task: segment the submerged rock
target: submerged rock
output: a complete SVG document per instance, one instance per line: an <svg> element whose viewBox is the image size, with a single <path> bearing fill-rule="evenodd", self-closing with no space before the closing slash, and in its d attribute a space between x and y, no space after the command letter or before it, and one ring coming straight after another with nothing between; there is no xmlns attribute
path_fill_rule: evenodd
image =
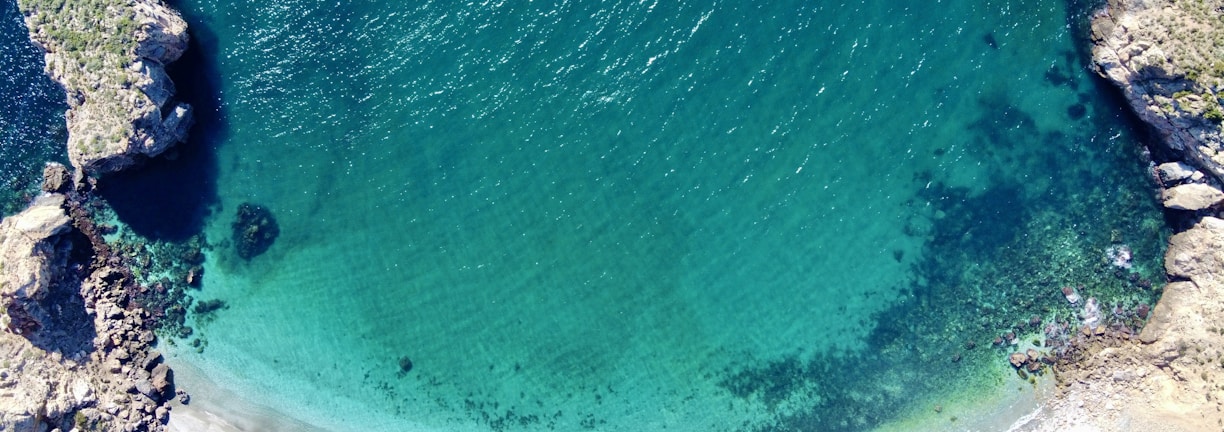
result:
<svg viewBox="0 0 1224 432"><path fill-rule="evenodd" d="M233 238L237 253L241 258L248 260L267 251L279 234L279 228L271 211L260 205L248 203L241 203L238 208L232 227L233 231Z"/></svg>
<svg viewBox="0 0 1224 432"><path fill-rule="evenodd" d="M1013 367L1019 368L1023 366L1026 361L1027 361L1028 357L1025 353L1018 352L1014 352L1009 355L1009 361Z"/></svg>

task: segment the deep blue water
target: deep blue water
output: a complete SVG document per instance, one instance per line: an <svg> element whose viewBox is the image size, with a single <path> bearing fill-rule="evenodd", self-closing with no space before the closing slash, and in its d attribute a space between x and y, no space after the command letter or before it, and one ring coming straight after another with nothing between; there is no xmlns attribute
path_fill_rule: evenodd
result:
<svg viewBox="0 0 1224 432"><path fill-rule="evenodd" d="M63 89L53 82L43 71L42 52L29 39L20 13L14 0L4 0L0 5L0 100L5 101L0 106L0 211L6 215L19 211L26 204L29 194L37 192L44 163L52 160L66 163L66 130L63 114L66 107Z"/></svg>

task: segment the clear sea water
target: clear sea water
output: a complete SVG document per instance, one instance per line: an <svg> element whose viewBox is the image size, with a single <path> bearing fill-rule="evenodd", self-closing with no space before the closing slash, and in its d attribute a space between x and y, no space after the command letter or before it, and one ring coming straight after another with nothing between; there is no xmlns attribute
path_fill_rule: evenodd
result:
<svg viewBox="0 0 1224 432"><path fill-rule="evenodd" d="M174 72L184 95L202 109L193 139L174 162L110 180L111 197L148 203L151 195L114 192L144 187L179 201L169 208L118 203L121 216L143 233L177 240L202 230L211 244L198 300L223 299L229 307L193 321L194 336L176 341L174 361L193 363L222 385L328 430L576 430L813 431L866 430L1004 385L1004 350L990 347L992 339L1018 326L1027 341L1031 316L1064 321L1073 316L1058 288L1073 283L1108 303L1133 307L1155 295L1136 280L1159 280L1164 226L1135 134L1119 103L1086 68L1080 32L1087 5L1062 1L945 0L934 2L607 2L252 1L179 0L193 30L192 56ZM267 252L248 261L235 254L231 224L237 207L247 201L272 210L282 233ZM1134 276L1105 262L1105 248L1125 244L1135 252Z"/></svg>
<svg viewBox="0 0 1224 432"><path fill-rule="evenodd" d="M43 72L43 53L30 40L15 0L2 0L0 4L0 102L0 156L0 213L6 215L15 213L25 206L30 196L38 190L45 161L67 162L65 143L67 138L64 114L66 107L64 91Z"/></svg>

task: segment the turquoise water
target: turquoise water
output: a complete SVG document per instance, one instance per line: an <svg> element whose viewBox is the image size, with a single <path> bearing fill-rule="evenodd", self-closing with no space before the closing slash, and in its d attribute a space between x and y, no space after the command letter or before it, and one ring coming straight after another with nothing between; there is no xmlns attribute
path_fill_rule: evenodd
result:
<svg viewBox="0 0 1224 432"><path fill-rule="evenodd" d="M0 214L14 214L26 205L29 194L37 192L44 163L51 160L67 163L64 145L67 139L63 114L66 109L64 91L44 73L42 53L30 40L15 1L5 0L0 3L0 72L0 100L5 101L0 106Z"/></svg>
<svg viewBox="0 0 1224 432"><path fill-rule="evenodd" d="M228 307L192 321L196 334L180 341L176 359L198 365L217 382L324 428L336 430L864 430L929 408L948 395L996 388L1005 350L990 348L992 339L1024 323L1034 315L1063 322L1074 316L1058 289L1068 283L1127 309L1154 298L1142 282L1158 277L1163 230L1137 142L1118 106L1087 73L1075 34L1082 11L1059 1L951 1L905 4L782 1L756 5L733 2L362 2L184 0L179 5L191 21L219 101L215 121L197 129L196 144L215 149L217 203L203 229L211 244L198 300L222 299ZM230 223L240 203L260 204L273 211L281 232L269 250L247 261L238 257ZM1134 274L1109 267L1104 249L1125 243L1135 252Z"/></svg>

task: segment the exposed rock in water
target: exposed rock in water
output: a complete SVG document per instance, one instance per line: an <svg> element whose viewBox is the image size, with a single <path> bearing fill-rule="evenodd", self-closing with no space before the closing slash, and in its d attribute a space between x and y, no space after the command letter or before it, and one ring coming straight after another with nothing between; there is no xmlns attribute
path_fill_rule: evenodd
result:
<svg viewBox="0 0 1224 432"><path fill-rule="evenodd" d="M45 165L43 173L43 178L41 187L44 192L55 193L67 193L72 186L71 172L65 166L59 163L52 162Z"/></svg>
<svg viewBox="0 0 1224 432"><path fill-rule="evenodd" d="M5 359L0 375L0 430L27 432L83 430L164 431L173 376L159 354L149 349L156 339L150 327L153 317L133 301L132 293L141 291L123 258L114 253L101 236L105 229L95 225L86 204L92 179L85 181L84 176L111 173L158 155L185 138L192 123L191 106L173 101L174 86L165 73L165 65L179 58L187 46L186 23L159 0L88 2L53 2L17 0L33 42L45 51L46 72L67 90L68 156L78 176L73 180L64 166L50 163L43 172L43 191L58 192L37 197L28 209L0 223L0 328L0 358Z"/></svg>
<svg viewBox="0 0 1224 432"><path fill-rule="evenodd" d="M1137 339L1124 332L1122 339L1108 336L1111 330L1084 328L1085 334L1105 337L1075 338L1069 357L1058 360L1060 394L1046 405L1047 414L1033 430L1051 431L1072 430L1217 430L1224 421L1224 401L1212 390L1220 379L1220 364L1211 356L1224 351L1224 333L1215 328L1224 318L1224 221L1205 215L1187 230L1172 236L1165 254L1165 269L1170 279L1154 308L1141 303L1135 316L1148 319ZM1156 132L1170 155L1185 163L1160 164L1155 173L1166 190L1162 198L1174 208L1205 209L1219 204L1220 183L1224 178L1224 156L1221 97L1224 90L1224 65L1219 50L1224 44L1224 26L1219 22L1224 0L1173 1L1169 0L1111 0L1092 18L1093 58L1100 73L1120 88L1134 112ZM1196 187L1201 195L1191 203L1178 202L1191 195ZM1176 185L1190 180L1212 186L1189 184Z"/></svg>
<svg viewBox="0 0 1224 432"><path fill-rule="evenodd" d="M1224 191L1207 184L1192 183L1188 184L1178 185L1163 191L1162 198L1164 206L1172 209L1196 211L1211 208L1224 201Z"/></svg>
<svg viewBox="0 0 1224 432"><path fill-rule="evenodd" d="M101 240L76 195L43 194L26 210L0 222L0 280L4 287L0 295L6 331L0 332L0 358L8 359L0 372L0 431L91 430L162 430L162 421L148 415L165 405L173 387L172 376L159 353L148 349L156 339L149 327L150 317L146 311L132 307L130 293L138 290L128 269L110 264L116 258Z"/></svg>
<svg viewBox="0 0 1224 432"><path fill-rule="evenodd" d="M267 251L279 234L279 228L271 211L260 205L242 202L239 206L232 225L234 242L238 255L242 258L248 260Z"/></svg>
<svg viewBox="0 0 1224 432"><path fill-rule="evenodd" d="M1009 355L1009 361L1012 365L1012 366L1017 368L1022 367L1027 360L1027 355L1024 353L1018 352L1014 352Z"/></svg>

